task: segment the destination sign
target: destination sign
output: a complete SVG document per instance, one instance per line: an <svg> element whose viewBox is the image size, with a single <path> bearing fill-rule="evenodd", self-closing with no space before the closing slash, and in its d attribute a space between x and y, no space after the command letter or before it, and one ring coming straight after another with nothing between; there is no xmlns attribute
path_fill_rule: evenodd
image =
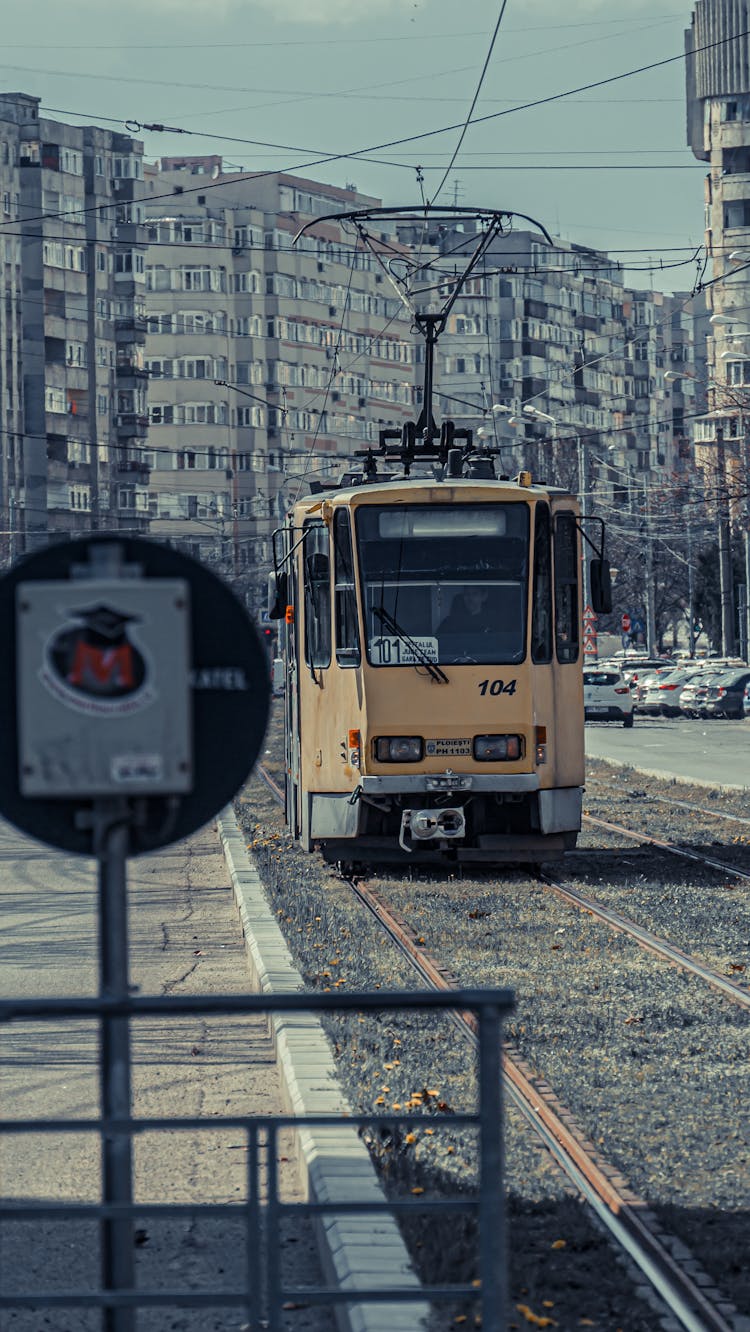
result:
<svg viewBox="0 0 750 1332"><path fill-rule="evenodd" d="M374 665L419 665L426 660L437 663L439 659L438 652L438 640L434 637L413 637L407 642L396 636L386 636L380 635L370 640L368 645L370 659Z"/></svg>

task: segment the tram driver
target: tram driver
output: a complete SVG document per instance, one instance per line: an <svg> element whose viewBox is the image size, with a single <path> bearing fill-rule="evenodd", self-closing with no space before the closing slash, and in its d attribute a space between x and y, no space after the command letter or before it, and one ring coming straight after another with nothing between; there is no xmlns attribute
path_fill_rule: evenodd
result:
<svg viewBox="0 0 750 1332"><path fill-rule="evenodd" d="M469 583L455 594L448 613L437 626L440 660L444 662L469 660L518 662L523 656L523 616L520 604L521 584L487 586L479 583Z"/></svg>
<svg viewBox="0 0 750 1332"><path fill-rule="evenodd" d="M479 585L470 585L465 587L463 592L455 596L449 613L438 626L437 633L439 638L444 635L474 635L488 632L488 627L485 611L488 594L485 588Z"/></svg>

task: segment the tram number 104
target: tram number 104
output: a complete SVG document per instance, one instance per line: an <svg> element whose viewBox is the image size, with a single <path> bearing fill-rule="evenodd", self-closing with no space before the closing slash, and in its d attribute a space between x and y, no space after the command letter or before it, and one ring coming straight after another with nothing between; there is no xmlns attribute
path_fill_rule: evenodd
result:
<svg viewBox="0 0 750 1332"><path fill-rule="evenodd" d="M477 684L481 695L484 696L488 694L495 697L503 693L511 695L515 694L517 681L513 679L506 682L499 678L491 681L486 679Z"/></svg>

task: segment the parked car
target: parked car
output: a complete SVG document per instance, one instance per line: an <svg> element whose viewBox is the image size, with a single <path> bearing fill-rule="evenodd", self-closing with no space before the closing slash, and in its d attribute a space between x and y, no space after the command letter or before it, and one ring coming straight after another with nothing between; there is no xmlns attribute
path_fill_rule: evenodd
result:
<svg viewBox="0 0 750 1332"><path fill-rule="evenodd" d="M597 668L585 667L583 671L584 701L585 720L609 720L620 721L626 727L633 727L633 698L628 685L621 671L615 667Z"/></svg>
<svg viewBox="0 0 750 1332"><path fill-rule="evenodd" d="M698 672L686 683L681 692L679 702L680 712L682 716L694 718L698 717L698 693L703 700L709 681L715 678L718 672L703 670Z"/></svg>
<svg viewBox="0 0 750 1332"><path fill-rule="evenodd" d="M670 669L672 664L664 659L643 657L626 659L618 666L633 692L647 676L653 675L655 671Z"/></svg>
<svg viewBox="0 0 750 1332"><path fill-rule="evenodd" d="M680 698L683 690L689 681L699 676L699 672L682 669L676 669L666 672L661 672L647 679L643 698L638 710L648 714L672 717L680 715Z"/></svg>
<svg viewBox="0 0 750 1332"><path fill-rule="evenodd" d="M649 690L653 690L661 679L670 672L670 668L666 666L657 669L652 669L635 678L631 678L630 687L633 697L634 707L637 712L659 712L655 704L651 707L646 704L646 697Z"/></svg>
<svg viewBox="0 0 750 1332"><path fill-rule="evenodd" d="M750 682L750 670L731 670L715 678L708 689L705 700L705 715L740 719L744 716L743 703L746 685Z"/></svg>
<svg viewBox="0 0 750 1332"><path fill-rule="evenodd" d="M285 664L283 658L274 658L272 662L271 671L271 679L272 693L274 697L278 697L284 694L286 678Z"/></svg>
<svg viewBox="0 0 750 1332"><path fill-rule="evenodd" d="M692 716L702 718L707 716L706 707L708 692L710 687L719 680L724 673L721 669L719 672L707 673L704 678L700 681L695 691L692 704Z"/></svg>

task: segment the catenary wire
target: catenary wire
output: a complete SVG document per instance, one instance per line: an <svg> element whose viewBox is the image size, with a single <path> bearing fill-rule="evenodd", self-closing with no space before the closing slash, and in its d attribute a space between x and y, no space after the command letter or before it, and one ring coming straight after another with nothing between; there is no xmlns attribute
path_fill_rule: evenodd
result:
<svg viewBox="0 0 750 1332"><path fill-rule="evenodd" d="M508 0L502 0L499 13L482 68L479 79L468 113L452 155L433 197L432 204L436 201L442 190L457 158L472 119L473 114L477 104L492 55L501 24L507 7Z"/></svg>
<svg viewBox="0 0 750 1332"><path fill-rule="evenodd" d="M621 81L688 58L682 53L628 71L538 99L479 117L473 123L486 123L524 110L562 100L574 94ZM429 138L461 128L459 123L399 138L347 153L328 154L313 161L279 171L252 173L242 173L245 179L262 179L271 175L286 174L301 169L306 170L313 166L343 160L355 160L365 154L408 143L421 142ZM74 210L63 210L26 219L26 223L50 217L59 217L90 212L100 207L115 208L120 205L115 201L106 205L94 205ZM745 30L729 38L723 38L696 48L690 53L693 58L705 51L721 46L747 35L750 30ZM197 186L183 189L183 195L227 187L228 181L209 181ZM275 147L282 151L300 151L284 145L258 141L256 146ZM159 196L152 196L150 202L173 197L172 192ZM0 229L0 234L15 234L5 227Z"/></svg>

